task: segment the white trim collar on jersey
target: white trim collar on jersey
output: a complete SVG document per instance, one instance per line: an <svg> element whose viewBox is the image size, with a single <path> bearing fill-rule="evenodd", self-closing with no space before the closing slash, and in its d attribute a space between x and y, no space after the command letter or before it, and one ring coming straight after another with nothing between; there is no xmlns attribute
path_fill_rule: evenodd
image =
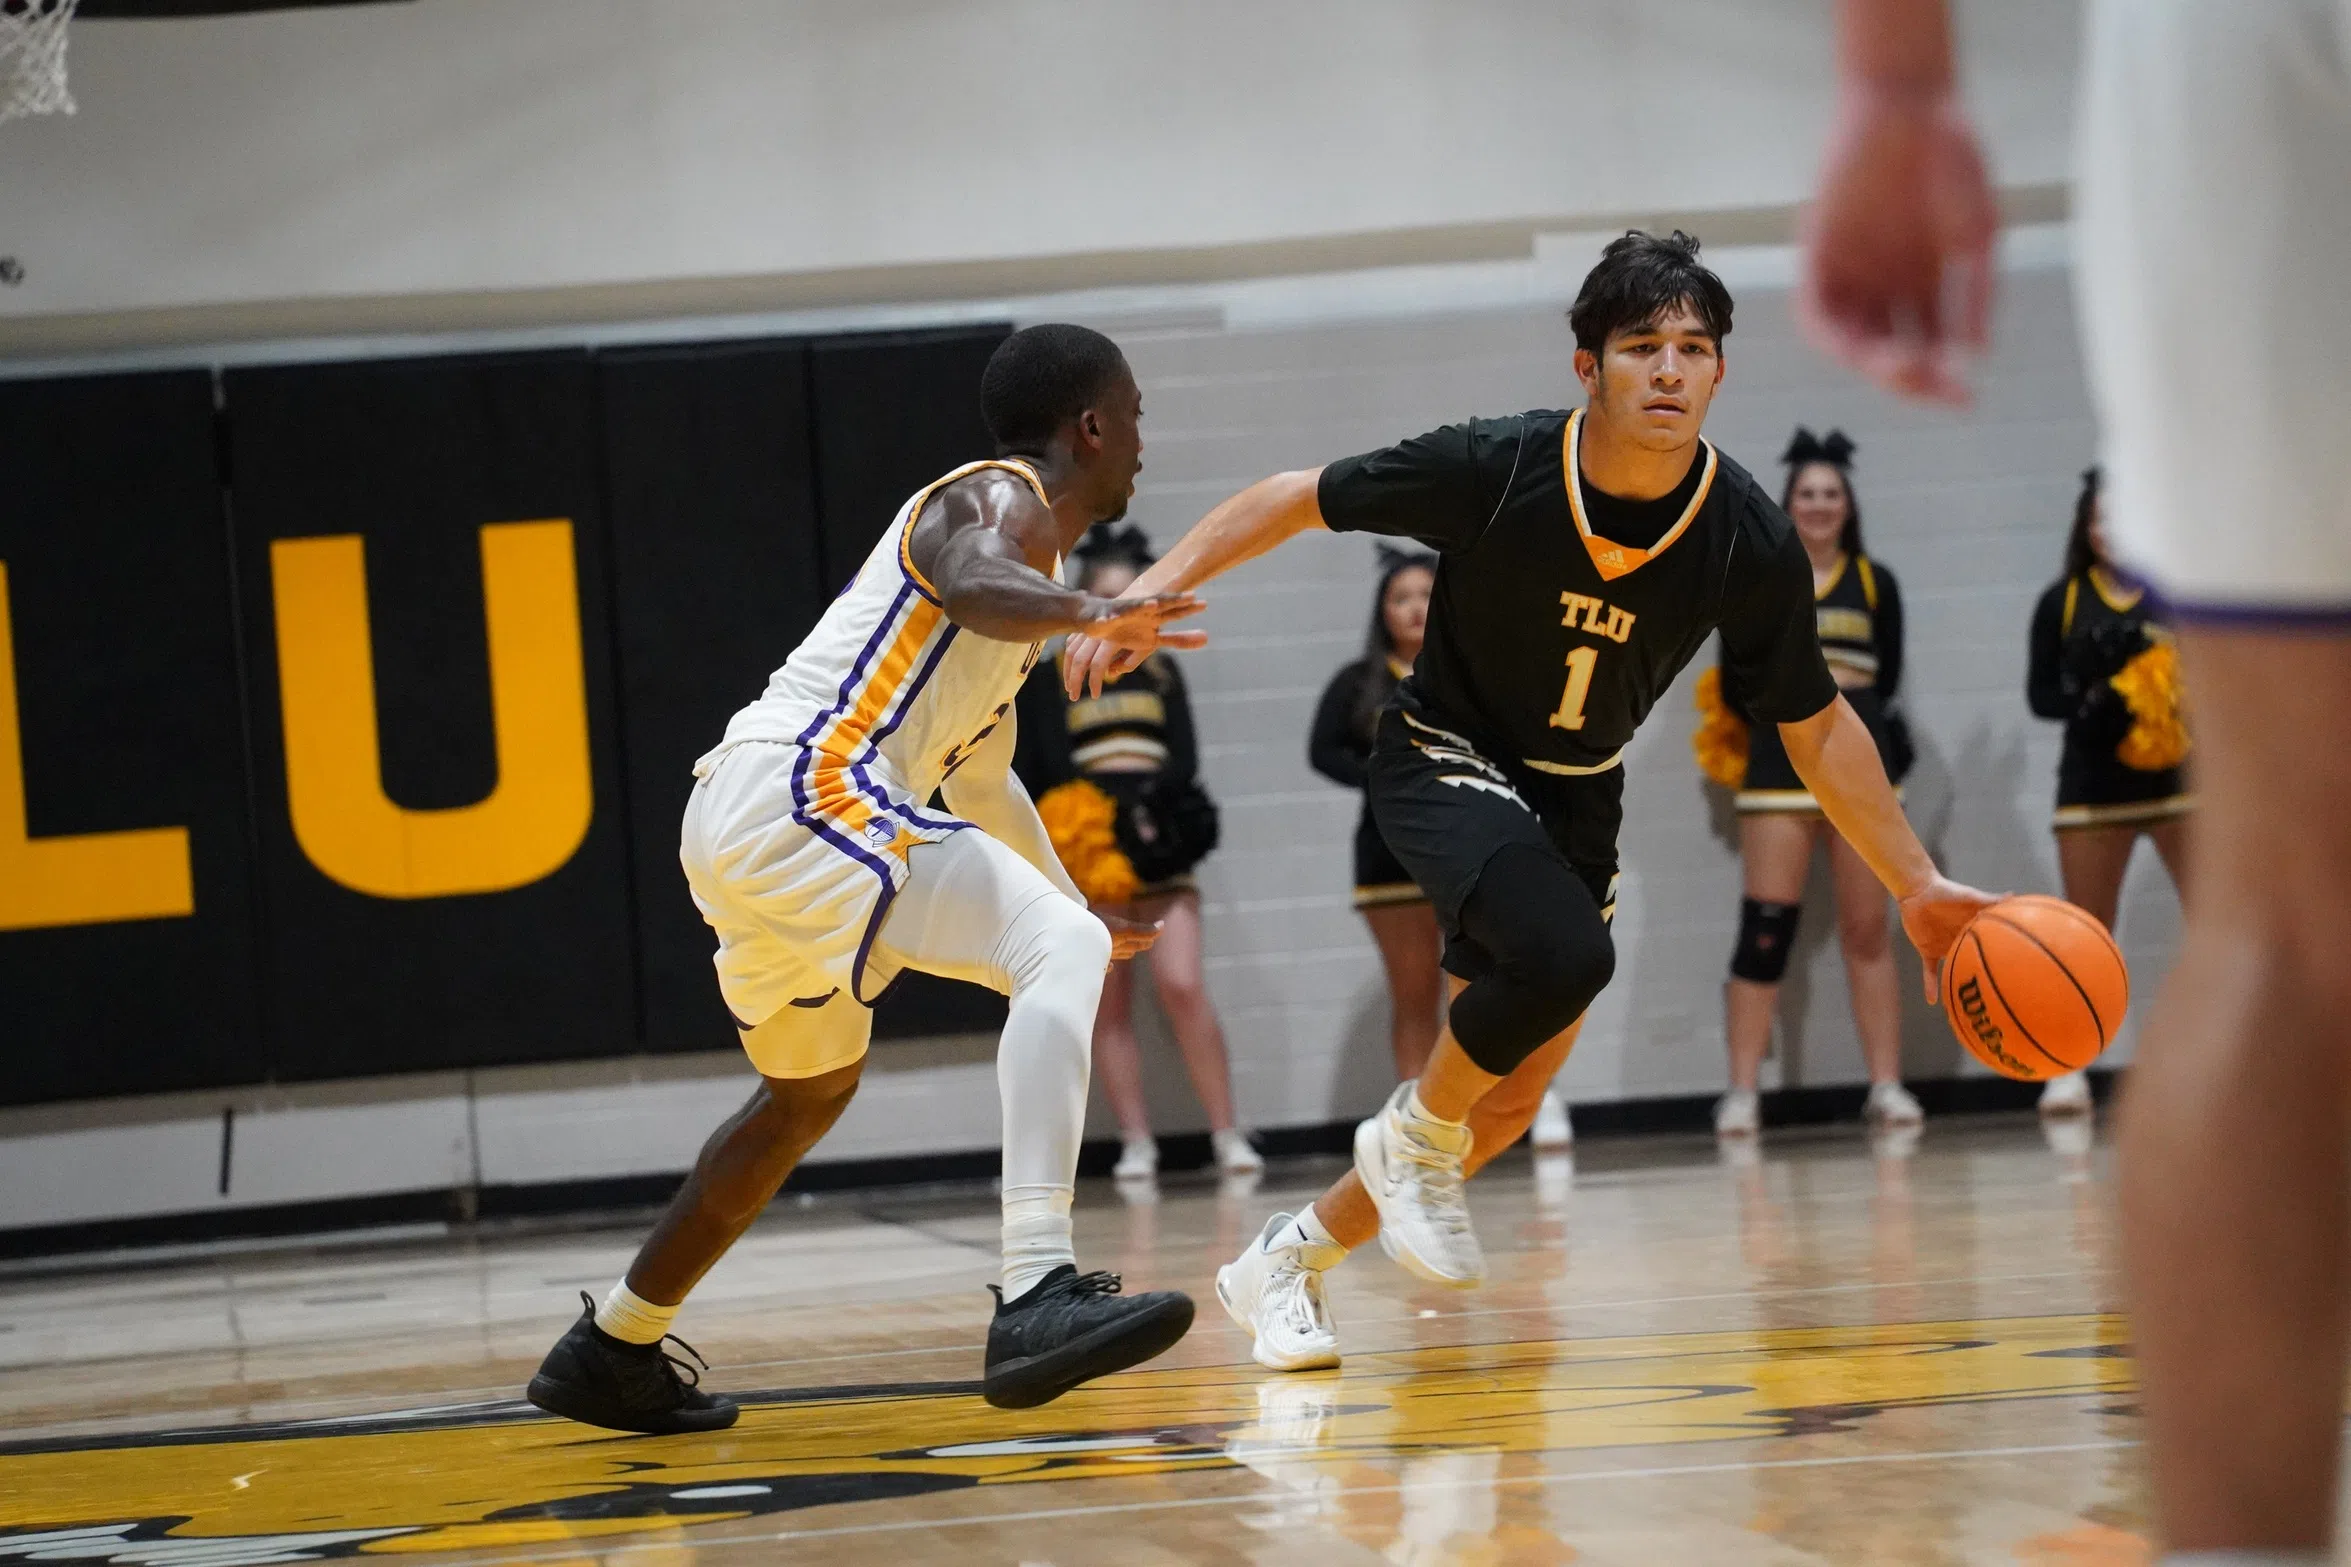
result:
<svg viewBox="0 0 2351 1567"><path fill-rule="evenodd" d="M1645 549L1619 544L1594 534L1581 500L1578 437L1584 410L1571 412L1563 437L1563 456L1567 497L1578 532L1596 569L1605 582L1628 574L1664 552L1692 523L1707 499L1718 470L1718 455L1711 443L1699 437L1706 465L1695 494L1678 520L1655 545Z"/></svg>

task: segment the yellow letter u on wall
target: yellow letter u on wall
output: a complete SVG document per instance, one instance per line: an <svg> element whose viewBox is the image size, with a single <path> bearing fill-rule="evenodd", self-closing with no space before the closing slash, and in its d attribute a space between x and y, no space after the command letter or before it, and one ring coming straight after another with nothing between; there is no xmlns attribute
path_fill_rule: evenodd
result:
<svg viewBox="0 0 2351 1567"><path fill-rule="evenodd" d="M571 858L587 832L593 809L588 728L571 523L553 520L486 525L480 535L498 781L487 797L466 806L425 810L402 808L387 797L382 784L363 540L355 535L277 540L270 545L290 821L303 853L329 878L355 891L383 898L410 899L508 890L549 876Z"/></svg>
<svg viewBox="0 0 2351 1567"><path fill-rule="evenodd" d="M30 836L6 569L0 563L0 930L16 930L191 915L194 910L189 838L186 828L172 827L36 838Z"/></svg>

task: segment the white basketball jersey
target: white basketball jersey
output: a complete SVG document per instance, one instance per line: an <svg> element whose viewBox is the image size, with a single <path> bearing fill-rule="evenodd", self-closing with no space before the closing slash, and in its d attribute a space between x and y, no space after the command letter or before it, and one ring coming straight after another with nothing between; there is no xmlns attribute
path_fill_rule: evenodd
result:
<svg viewBox="0 0 2351 1567"><path fill-rule="evenodd" d="M899 804L921 805L976 743L1004 718L1043 644L992 640L948 622L939 596L910 560L910 535L925 503L941 487L983 468L1002 468L1017 474L1046 499L1035 470L1016 459L966 463L926 486L906 501L851 583L771 679L762 697L733 716L721 745L695 765L699 776L728 748L749 740L802 746L807 754L794 769L796 809L859 833L876 815L905 815Z"/></svg>

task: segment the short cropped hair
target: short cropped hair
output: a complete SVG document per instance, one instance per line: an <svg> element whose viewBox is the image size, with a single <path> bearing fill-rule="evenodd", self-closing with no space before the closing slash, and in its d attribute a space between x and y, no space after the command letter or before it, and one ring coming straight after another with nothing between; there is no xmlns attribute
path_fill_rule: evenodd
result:
<svg viewBox="0 0 2351 1567"><path fill-rule="evenodd" d="M1094 405L1127 368L1122 352L1109 337L1085 327L1067 323L1046 323L1017 330L996 348L982 375L981 394L982 413L999 453L1040 452L1063 425Z"/></svg>
<svg viewBox="0 0 2351 1567"><path fill-rule="evenodd" d="M1678 229L1664 238L1636 229L1611 242L1583 283L1568 316L1579 348L1598 354L1616 332L1650 326L1669 313L1686 306L1694 312L1718 345L1732 331L1733 299L1719 277L1699 261L1698 239Z"/></svg>

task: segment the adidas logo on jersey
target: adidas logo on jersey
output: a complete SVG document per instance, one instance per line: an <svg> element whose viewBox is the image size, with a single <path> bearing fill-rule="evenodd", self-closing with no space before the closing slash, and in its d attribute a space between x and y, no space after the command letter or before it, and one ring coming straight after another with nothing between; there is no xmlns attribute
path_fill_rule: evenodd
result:
<svg viewBox="0 0 2351 1567"><path fill-rule="evenodd" d="M1625 564L1625 556L1621 549L1612 547L1599 553L1597 562L1604 567L1619 568Z"/></svg>

